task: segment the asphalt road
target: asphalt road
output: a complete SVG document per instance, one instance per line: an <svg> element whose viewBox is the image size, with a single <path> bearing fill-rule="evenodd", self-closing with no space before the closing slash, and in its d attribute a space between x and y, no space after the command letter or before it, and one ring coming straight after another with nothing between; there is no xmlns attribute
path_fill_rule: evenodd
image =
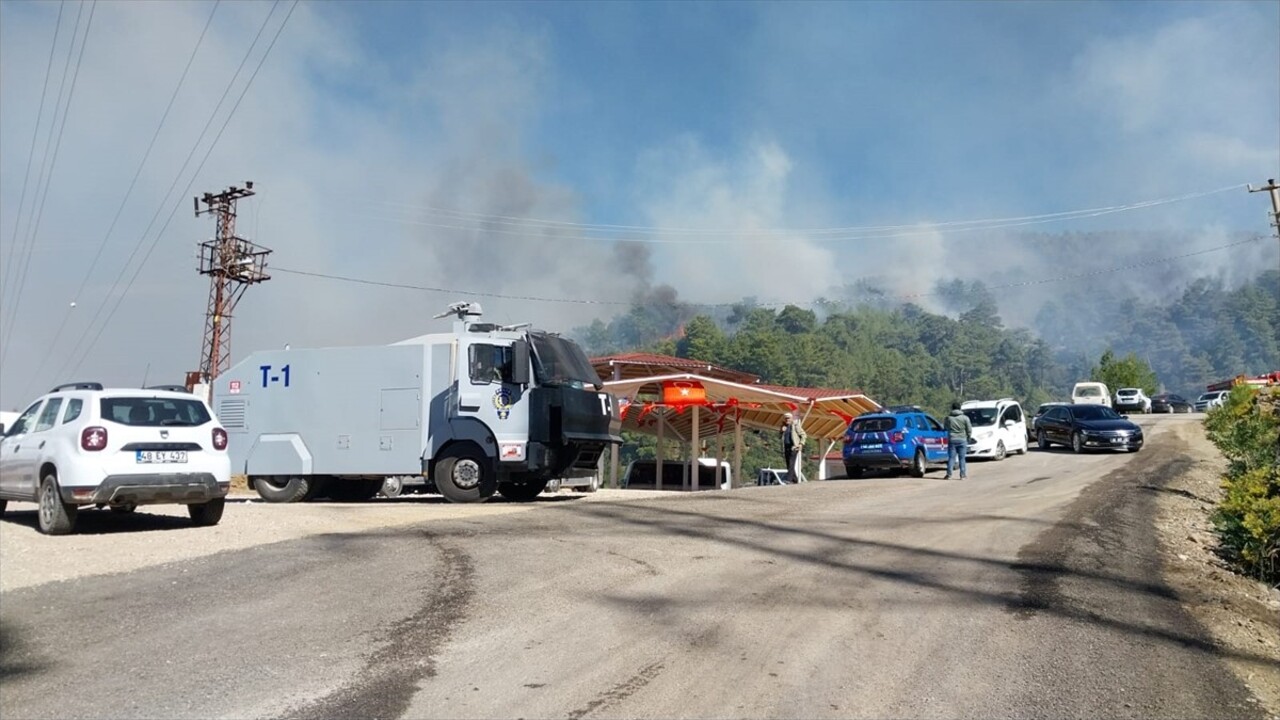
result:
<svg viewBox="0 0 1280 720"><path fill-rule="evenodd" d="M629 502L549 502L533 511L283 541L119 574L50 583L0 594L0 716L8 719L56 717L556 717L1261 717L1217 650L1162 583L1151 515L1163 481L1187 459L1163 430L1187 417L1142 418L1150 428L1149 447L1135 455L1074 455L1063 449L971 465L969 481L893 478L760 488Z"/></svg>

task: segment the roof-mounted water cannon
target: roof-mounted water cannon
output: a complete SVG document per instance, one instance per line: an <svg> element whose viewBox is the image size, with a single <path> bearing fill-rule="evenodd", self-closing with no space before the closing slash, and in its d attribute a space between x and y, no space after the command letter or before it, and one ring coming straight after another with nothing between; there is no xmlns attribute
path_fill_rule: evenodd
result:
<svg viewBox="0 0 1280 720"><path fill-rule="evenodd" d="M480 317L483 313L482 309L479 303L473 302L457 302L452 304L443 312L433 316L436 319L447 317L451 315L456 315L460 320L464 320L468 317Z"/></svg>
<svg viewBox="0 0 1280 720"><path fill-rule="evenodd" d="M445 311L434 316L434 320L452 315L456 317L454 324L455 332L462 333L467 331L469 325L483 315L483 310L478 302L463 301L450 304Z"/></svg>

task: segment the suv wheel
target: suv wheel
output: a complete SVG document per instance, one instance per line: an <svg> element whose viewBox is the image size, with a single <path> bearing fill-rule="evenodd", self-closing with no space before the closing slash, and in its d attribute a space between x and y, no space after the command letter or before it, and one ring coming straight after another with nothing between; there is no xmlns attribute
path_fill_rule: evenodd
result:
<svg viewBox="0 0 1280 720"><path fill-rule="evenodd" d="M1044 430L1037 430L1037 442L1039 450L1049 450L1050 444L1047 438Z"/></svg>
<svg viewBox="0 0 1280 720"><path fill-rule="evenodd" d="M918 478L924 477L927 469L925 454L923 449L917 449L912 462L911 471L912 476Z"/></svg>
<svg viewBox="0 0 1280 720"><path fill-rule="evenodd" d="M193 525L202 527L216 525L222 517L225 505L225 498L219 498L200 504L188 504L188 511Z"/></svg>
<svg viewBox="0 0 1280 720"><path fill-rule="evenodd" d="M42 533L50 535L63 535L68 534L73 531L78 512L77 506L64 503L61 499L60 492L55 475L51 473L44 477L40 490L38 520L39 529Z"/></svg>

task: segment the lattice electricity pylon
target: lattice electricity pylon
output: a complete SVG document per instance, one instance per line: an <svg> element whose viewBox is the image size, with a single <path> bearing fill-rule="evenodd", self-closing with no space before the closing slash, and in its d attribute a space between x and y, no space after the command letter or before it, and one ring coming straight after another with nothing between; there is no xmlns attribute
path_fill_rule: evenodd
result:
<svg viewBox="0 0 1280 720"><path fill-rule="evenodd" d="M204 333L200 371L203 380L210 383L230 366L230 322L234 308L247 286L269 280L270 276L266 274L266 257L271 251L235 235L236 203L238 199L254 195L252 182L246 182L244 188L231 187L220 194L205 193L203 197L194 198L195 214L215 213L217 223L217 231L215 239L200 244L199 272L212 278ZM201 211L201 201L209 207Z"/></svg>

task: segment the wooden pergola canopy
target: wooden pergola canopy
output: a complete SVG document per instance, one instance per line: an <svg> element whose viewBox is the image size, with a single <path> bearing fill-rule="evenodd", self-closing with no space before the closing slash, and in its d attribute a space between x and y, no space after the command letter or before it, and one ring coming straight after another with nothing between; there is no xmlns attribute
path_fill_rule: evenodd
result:
<svg viewBox="0 0 1280 720"><path fill-rule="evenodd" d="M740 484L741 428L751 427L769 431L780 431L786 413L791 412L811 439L817 440L823 457L842 438L850 420L862 414L882 409L880 405L860 391L823 388L806 388L761 384L759 376L695 360L644 353L633 353L593 358L592 363L608 392L618 398L623 409L622 429L660 436L669 437L690 445L690 458L699 456L698 443L723 434L734 435L734 482ZM618 467L616 449L611 473L613 486L617 486ZM819 465L819 478L825 475L824 467Z"/></svg>

